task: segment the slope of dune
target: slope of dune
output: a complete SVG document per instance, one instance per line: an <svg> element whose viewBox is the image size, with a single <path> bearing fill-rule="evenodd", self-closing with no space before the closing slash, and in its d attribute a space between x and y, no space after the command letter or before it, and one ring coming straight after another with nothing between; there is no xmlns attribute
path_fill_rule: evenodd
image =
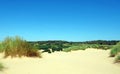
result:
<svg viewBox="0 0 120 74"><path fill-rule="evenodd" d="M39 58L29 58L25 57L19 58L15 58L11 59L11 58L4 59L2 58L3 54L0 54L0 60L5 66L6 67L4 71L0 73L1 74L120 74L120 64L114 64L113 62L113 58L109 58L109 50L102 50L92 49L88 49L84 51L80 50L81 51L74 51L66 53L64 52L56 52L51 54L45 53L42 54L43 57L41 59Z"/></svg>

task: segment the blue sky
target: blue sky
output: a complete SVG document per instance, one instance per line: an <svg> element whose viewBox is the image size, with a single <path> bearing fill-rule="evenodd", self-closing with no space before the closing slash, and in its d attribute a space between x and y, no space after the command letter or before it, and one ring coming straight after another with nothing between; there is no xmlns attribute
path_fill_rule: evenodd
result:
<svg viewBox="0 0 120 74"><path fill-rule="evenodd" d="M120 40L120 0L0 0L0 40L2 40L7 36L14 36L18 35L29 41L46 40L60 40L75 41L79 41L98 40Z"/></svg>

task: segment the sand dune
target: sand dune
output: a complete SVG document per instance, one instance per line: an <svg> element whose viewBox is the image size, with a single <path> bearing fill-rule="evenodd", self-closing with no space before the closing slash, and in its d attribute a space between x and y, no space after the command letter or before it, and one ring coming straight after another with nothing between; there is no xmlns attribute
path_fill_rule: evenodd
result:
<svg viewBox="0 0 120 74"><path fill-rule="evenodd" d="M120 74L120 64L114 64L113 62L113 58L109 58L109 50L100 50L92 49L88 49L84 51L73 51L68 53L62 52L57 52L50 54L46 53L42 54L43 58L29 58L25 57L21 58L15 58L13 59L9 58L5 59L1 58L3 55L4 54L0 54L0 59L2 62L6 67L6 68L3 73L2 71L0 74Z"/></svg>

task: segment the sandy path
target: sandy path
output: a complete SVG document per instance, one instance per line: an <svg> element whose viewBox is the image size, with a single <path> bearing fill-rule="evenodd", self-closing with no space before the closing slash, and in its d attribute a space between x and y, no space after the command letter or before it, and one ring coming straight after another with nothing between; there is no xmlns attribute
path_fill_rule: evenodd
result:
<svg viewBox="0 0 120 74"><path fill-rule="evenodd" d="M113 64L113 58L109 58L109 50L105 51L106 50L103 50L88 49L84 51L75 51L67 53L63 52L58 52L50 54L44 53L42 59L36 58L16 58L12 59L10 58L4 59L0 58L0 59L4 64L7 68L3 73L0 73L1 74L120 74L120 64ZM0 56L2 56L1 54Z"/></svg>

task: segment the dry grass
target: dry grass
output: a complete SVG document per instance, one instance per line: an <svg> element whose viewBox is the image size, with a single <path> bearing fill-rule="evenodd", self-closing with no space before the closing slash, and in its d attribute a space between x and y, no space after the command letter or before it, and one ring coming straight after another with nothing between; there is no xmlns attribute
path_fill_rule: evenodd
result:
<svg viewBox="0 0 120 74"><path fill-rule="evenodd" d="M9 56L14 57L19 57L23 56L32 57L41 57L40 51L39 53L37 49L34 49L34 47L28 43L26 43L28 42L24 40L18 36L15 37L6 37L4 41L0 44L1 48L0 49L5 52L5 58Z"/></svg>

